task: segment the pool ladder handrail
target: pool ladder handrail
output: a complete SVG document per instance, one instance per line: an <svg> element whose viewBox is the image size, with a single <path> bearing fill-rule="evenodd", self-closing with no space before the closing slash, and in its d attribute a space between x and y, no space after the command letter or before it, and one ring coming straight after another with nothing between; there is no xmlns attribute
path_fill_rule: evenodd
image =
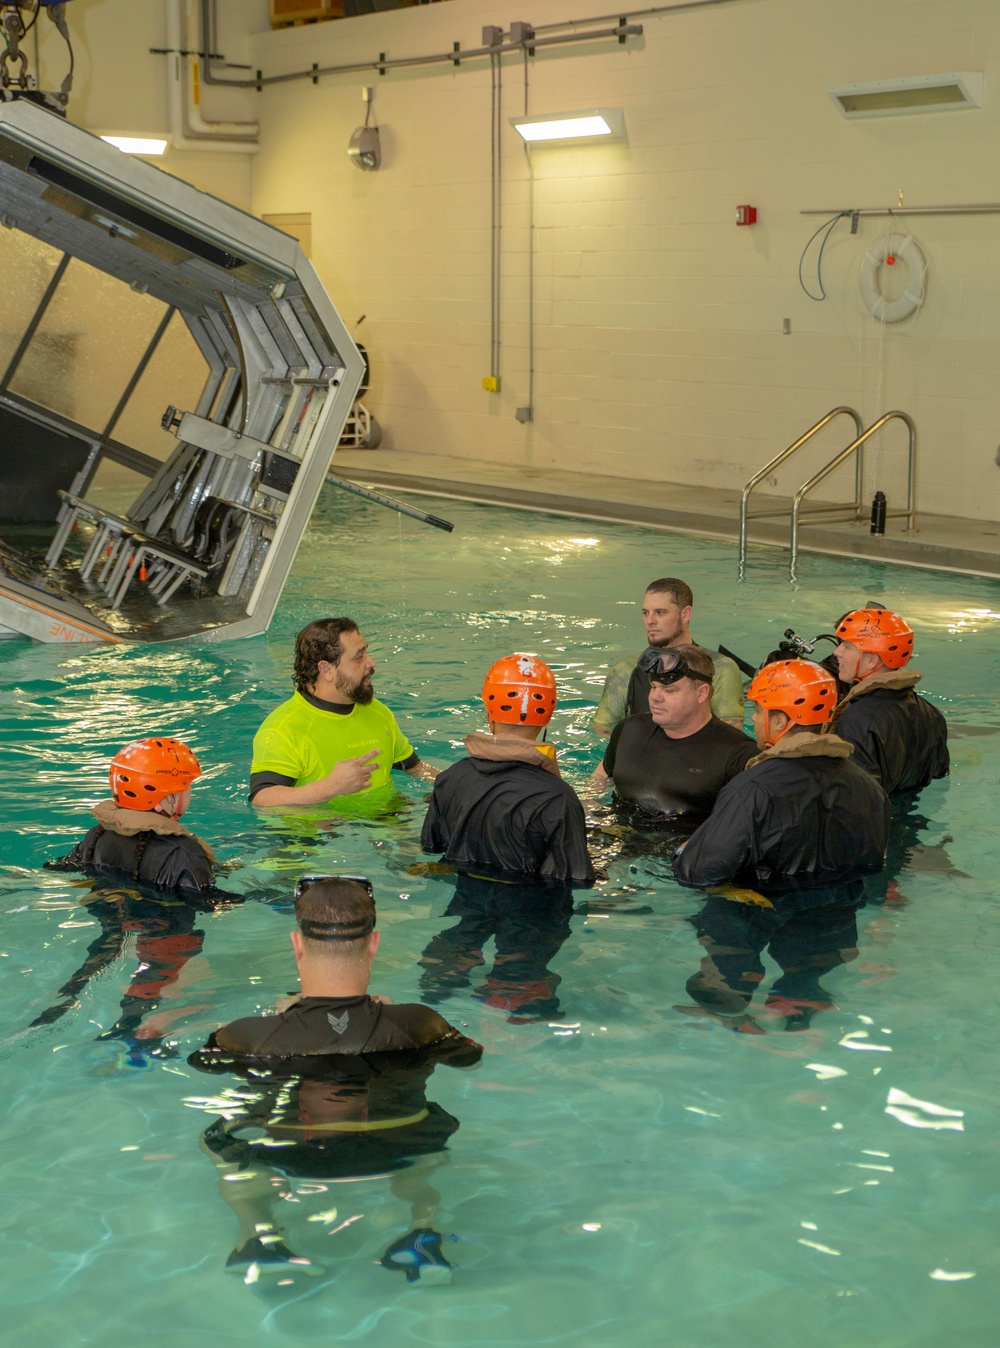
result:
<svg viewBox="0 0 1000 1348"><path fill-rule="evenodd" d="M860 506L861 485L860 472L865 442L891 421L898 420L906 425L908 432L907 488L907 504L906 509L887 511L884 518L907 517L906 531L911 532L916 529L915 490L916 446L916 427L912 418L904 411L894 410L883 415L864 431L859 430L858 437L800 487L793 500L791 518L789 578L795 581L798 550L798 532L802 502L808 493L838 467L853 453L857 453L856 470L856 505ZM809 513L820 513L823 508L813 507ZM855 518L861 518L860 511Z"/></svg>
<svg viewBox="0 0 1000 1348"><path fill-rule="evenodd" d="M739 543L739 580L744 579L747 547L747 526L749 520L784 515L788 507L749 514L748 505L751 492L777 467L787 460L829 423L840 415L847 415L854 421L857 439L833 462L838 463L850 452L856 450L858 454L855 477L855 500L853 504L845 503L831 507L813 507L811 513L822 513L832 510L852 510L856 519L861 519L863 480L863 422L857 411L847 406L838 406L830 411L787 448L772 459L747 482L743 489L740 508ZM819 478L810 480L800 492L811 486ZM797 533L797 510L793 533Z"/></svg>

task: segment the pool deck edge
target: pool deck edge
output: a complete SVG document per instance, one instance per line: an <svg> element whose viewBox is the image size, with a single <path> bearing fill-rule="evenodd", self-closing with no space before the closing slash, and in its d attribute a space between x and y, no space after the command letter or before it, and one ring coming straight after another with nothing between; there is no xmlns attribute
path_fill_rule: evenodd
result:
<svg viewBox="0 0 1000 1348"><path fill-rule="evenodd" d="M381 468L376 461L380 453L339 451L332 464L333 472L362 484L478 504L497 505L602 522L631 524L732 542L738 542L738 500L733 493L657 482L657 494L674 491L681 499L695 498L700 509L670 508L627 499L645 484L623 479L586 477L586 484L596 490L594 495L577 494L565 488L573 486L574 474L545 472L546 483L527 484L524 473L512 472L510 482L491 480L497 471L489 465L477 475L475 461L455 460L456 475L439 476L432 470L452 466L436 456L426 465L412 463L422 456L387 454ZM805 525L800 535L799 552L844 557L1000 580L1000 545L997 551L957 547L947 542L896 534L871 536L865 524ZM764 524L757 520L752 527L751 545L788 550L787 522ZM924 516L934 533L980 533L978 526L989 522L953 520L939 516Z"/></svg>

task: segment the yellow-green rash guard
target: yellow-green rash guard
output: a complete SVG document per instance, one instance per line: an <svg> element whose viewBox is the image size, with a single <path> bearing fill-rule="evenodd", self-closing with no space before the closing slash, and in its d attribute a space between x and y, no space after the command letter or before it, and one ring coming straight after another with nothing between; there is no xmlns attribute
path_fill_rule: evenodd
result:
<svg viewBox="0 0 1000 1348"><path fill-rule="evenodd" d="M265 787L276 785L301 786L315 783L329 774L338 763L379 749L369 787L352 795L334 798L330 803L345 802L360 803L376 795L384 796L394 767L410 769L421 760L400 730L391 710L376 698L366 705L354 704L346 709L298 692L268 715L254 737L249 800Z"/></svg>

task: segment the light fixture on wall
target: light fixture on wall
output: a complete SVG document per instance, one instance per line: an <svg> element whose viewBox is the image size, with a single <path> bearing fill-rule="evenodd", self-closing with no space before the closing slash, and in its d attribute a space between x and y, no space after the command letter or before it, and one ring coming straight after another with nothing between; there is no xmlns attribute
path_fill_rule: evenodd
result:
<svg viewBox="0 0 1000 1348"><path fill-rule="evenodd" d="M526 117L509 117L510 123L528 145L569 143L582 141L593 142L623 139L625 134L624 115L621 109L602 108L568 113L552 113Z"/></svg>
<svg viewBox="0 0 1000 1348"><path fill-rule="evenodd" d="M364 125L356 129L351 137L348 148L348 154L355 166L364 171L375 171L380 167L381 159L380 137L377 125L370 125L374 92L373 87L363 87L362 98L366 108L366 112Z"/></svg>
<svg viewBox="0 0 1000 1348"><path fill-rule="evenodd" d="M102 135L101 139L117 148L124 153L148 156L162 156L167 148L167 140L162 138L109 135Z"/></svg>
<svg viewBox="0 0 1000 1348"><path fill-rule="evenodd" d="M886 79L829 87L828 93L844 115L850 119L981 108L983 104L984 77L982 72L958 72L949 74Z"/></svg>

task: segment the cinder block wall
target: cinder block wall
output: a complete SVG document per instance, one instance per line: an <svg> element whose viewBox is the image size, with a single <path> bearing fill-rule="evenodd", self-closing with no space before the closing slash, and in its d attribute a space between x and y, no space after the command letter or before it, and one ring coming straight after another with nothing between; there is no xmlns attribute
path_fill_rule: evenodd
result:
<svg viewBox="0 0 1000 1348"><path fill-rule="evenodd" d="M254 210L312 212L314 261L345 318L363 313L375 371L370 402L386 430L384 445L413 451L733 488L833 405L854 403L867 421L892 406L910 411L920 426L920 508L976 518L1000 518L1000 476L994 462L1000 428L1000 216L902 218L931 259L926 303L914 319L881 329L859 299L858 272L866 248L891 226L883 219L863 219L857 237L839 225L824 258L825 304L806 299L796 280L800 252L819 220L799 214L803 208L895 204L901 187L907 204L1000 201L999 9L994 0L735 0L730 4L645 19L642 40L587 44L538 55L528 65L528 107L534 113L610 105L625 110L627 142L535 152L536 348L535 422L523 427L513 414L527 399L527 162L515 132L504 129L502 392L490 395L479 388L489 362L489 68L484 62L273 86L255 100L263 126L261 153L252 165ZM251 59L268 73L326 64L478 46L482 25L510 20L483 0L462 1L255 37ZM968 69L986 71L985 109L847 122L826 95L833 83ZM361 84L373 83L386 153L382 171L362 175L346 159L347 138L362 118ZM897 428L870 457L869 483L900 503L904 439ZM578 0L538 0L516 16L538 24L588 13ZM509 56L503 68L504 117L524 110L524 64ZM777 483L786 490L844 440L831 432L804 466ZM737 229L734 208L745 201L761 211L756 227Z"/></svg>

